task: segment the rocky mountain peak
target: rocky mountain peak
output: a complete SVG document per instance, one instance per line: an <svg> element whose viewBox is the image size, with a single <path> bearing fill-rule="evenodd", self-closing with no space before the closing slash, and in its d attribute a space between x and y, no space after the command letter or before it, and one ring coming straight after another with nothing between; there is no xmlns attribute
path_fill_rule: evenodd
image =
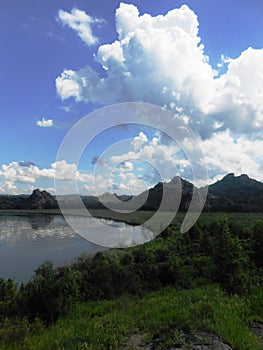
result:
<svg viewBox="0 0 263 350"><path fill-rule="evenodd" d="M56 208L57 206L57 202L51 194L44 190L45 191L40 191L39 189L35 189L29 197L26 202L26 207L29 209L40 209L38 210L45 209Z"/></svg>

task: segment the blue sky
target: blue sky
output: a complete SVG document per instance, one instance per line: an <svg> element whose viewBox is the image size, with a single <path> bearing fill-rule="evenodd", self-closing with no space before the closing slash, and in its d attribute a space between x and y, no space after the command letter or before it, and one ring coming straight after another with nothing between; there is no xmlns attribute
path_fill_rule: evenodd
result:
<svg viewBox="0 0 263 350"><path fill-rule="evenodd" d="M0 193L29 193L35 187L46 188L54 193L53 177L58 149L66 134L76 122L89 113L101 107L116 103L138 101L152 103L166 108L186 121L187 125L199 136L207 165L209 182L213 182L228 172L243 173L262 181L263 141L262 137L263 111L261 107L263 79L263 5L261 0L244 1L208 0L178 1L174 0L129 1L122 3L118 1L80 1L2 0L0 7L0 40L2 44L0 60L1 67L0 80L1 121L0 138ZM186 177L190 173L178 153L177 162L171 161L178 151L173 144L164 142L157 130L134 127L127 130L113 129L94 140L84 154L79 166L65 162L59 164L61 185L61 192L72 192L71 181L79 170L80 190L84 193L93 193L90 174L98 158L105 149L124 137L132 139L125 147L115 150L116 159L100 159L100 181L103 185L99 190L127 192L136 184L138 192L158 180L158 167L168 169L163 180L168 180L175 175ZM133 156L144 157L144 162L127 158L129 151ZM108 181L113 168L117 167L115 178ZM198 185L204 185L201 178L195 180ZM140 146L135 148L135 138Z"/></svg>

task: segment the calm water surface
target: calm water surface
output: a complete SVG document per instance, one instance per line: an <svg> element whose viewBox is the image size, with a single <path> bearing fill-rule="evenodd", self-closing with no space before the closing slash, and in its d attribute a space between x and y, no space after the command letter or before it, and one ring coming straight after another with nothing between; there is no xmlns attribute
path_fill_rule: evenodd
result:
<svg viewBox="0 0 263 350"><path fill-rule="evenodd" d="M88 241L73 231L61 215L22 215L0 214L0 278L13 278L18 282L28 281L38 266L46 260L50 260L57 266L70 262L76 257L82 254L93 254L99 251L105 250L106 248ZM122 234L131 235L131 231L137 238L141 236L141 241L150 239L144 237L145 233L139 228L135 228L125 224L108 221L106 225L112 225L117 228L121 229ZM106 224L106 221L97 219L99 226L102 222ZM95 231L94 222L93 220L93 231ZM75 216L74 220L78 220Z"/></svg>

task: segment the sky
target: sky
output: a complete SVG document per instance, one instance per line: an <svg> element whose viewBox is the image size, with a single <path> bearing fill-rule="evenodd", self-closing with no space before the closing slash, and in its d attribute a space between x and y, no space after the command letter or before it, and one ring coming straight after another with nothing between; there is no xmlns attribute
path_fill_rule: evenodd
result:
<svg viewBox="0 0 263 350"><path fill-rule="evenodd" d="M1 44L0 67L0 149L0 193L11 194L29 193L35 188L45 189L52 193L73 193L76 189L75 180L78 179L77 190L84 194L101 194L105 192L128 193L139 193L161 180L166 182L178 175L200 186L217 181L229 172L239 175L244 173L263 182L263 26L263 4L261 0L184 0L119 1L111 0L58 0L54 1L30 0L0 0L0 40ZM116 104L129 102L151 103L169 111L188 128L193 131L203 152L199 161L207 171L207 177L197 176L191 170L191 161L187 153L187 138L181 148L158 128L137 125L126 127L117 126L96 135L83 151L79 162L56 157L65 137L83 117L95 112L89 123L99 124L98 130L103 130L104 124L95 111ZM163 122L171 131L173 127L172 118ZM96 172L96 185L92 184L94 168ZM55 175L58 185L53 184Z"/></svg>

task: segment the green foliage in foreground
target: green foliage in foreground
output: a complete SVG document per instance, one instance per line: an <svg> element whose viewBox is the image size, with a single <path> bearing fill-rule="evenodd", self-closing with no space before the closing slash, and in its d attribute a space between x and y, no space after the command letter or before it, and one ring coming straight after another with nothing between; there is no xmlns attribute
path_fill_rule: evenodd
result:
<svg viewBox="0 0 263 350"><path fill-rule="evenodd" d="M216 333L236 349L259 349L256 340L249 332L247 326L254 320L262 321L263 300L261 290L263 277L262 252L263 222L259 221L247 228L229 220L227 216L221 216L217 220L206 223L200 222L185 234L180 234L176 223L172 223L166 230L153 241L143 245L128 249L115 249L89 256L79 257L70 265L54 269L51 262L46 262L37 269L32 279L28 283L18 286L13 280L0 280L0 340L5 348L12 348L12 343L22 349L116 349L130 335L137 332L147 333L149 338L158 336L158 332L177 334L180 339L180 329L189 331L204 330ZM152 294L145 294L156 291Z"/></svg>
<svg viewBox="0 0 263 350"><path fill-rule="evenodd" d="M249 329L249 325L256 319L258 320L263 317L262 310L262 291L256 289L249 295L243 297L226 295L216 286L209 286L186 291L177 291L170 288L166 288L147 294L142 297L125 295L114 301L89 302L81 304L76 304L68 316L60 319L47 330L38 329L40 335L27 335L19 344L15 343L7 345L1 344L0 349L56 350L61 349L73 350L80 349L99 350L112 349L120 349L125 346L130 336L137 333L146 335L145 339L150 343L155 343L157 349L163 349L165 344L176 344L183 347L185 342L184 336L180 334L180 330L193 333L200 331L206 331L217 335L234 349L245 350L258 350L262 349L258 341ZM161 341L156 341L162 334L166 334ZM258 309L258 313L254 313L254 308Z"/></svg>

